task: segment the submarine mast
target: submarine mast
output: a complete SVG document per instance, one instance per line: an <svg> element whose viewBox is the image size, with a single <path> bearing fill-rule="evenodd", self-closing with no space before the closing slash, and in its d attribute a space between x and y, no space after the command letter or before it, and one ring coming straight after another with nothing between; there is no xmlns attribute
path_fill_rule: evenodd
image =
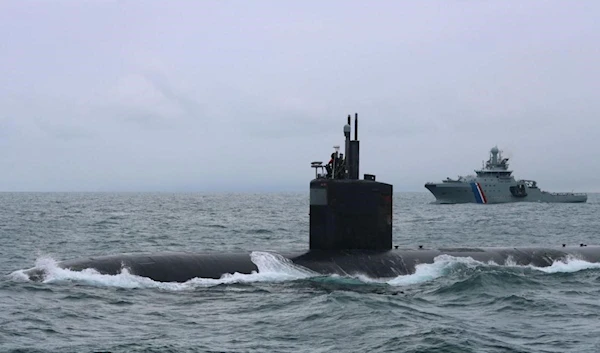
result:
<svg viewBox="0 0 600 353"><path fill-rule="evenodd" d="M316 173L315 179L310 182L310 250L349 250L353 249L386 251L392 249L392 208L393 186L385 183L377 182L375 175L365 174L363 180L359 179L359 151L358 128L358 114L355 114L354 140L351 140L351 115L348 116L348 122L343 129L345 140L345 159L339 158L336 152L328 167L328 174L322 174ZM312 162L312 168L323 168L320 162Z"/></svg>

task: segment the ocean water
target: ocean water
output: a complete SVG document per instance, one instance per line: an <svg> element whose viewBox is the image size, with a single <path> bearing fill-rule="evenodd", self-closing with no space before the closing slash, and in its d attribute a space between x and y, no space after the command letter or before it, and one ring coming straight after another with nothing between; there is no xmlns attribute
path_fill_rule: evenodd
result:
<svg viewBox="0 0 600 353"><path fill-rule="evenodd" d="M393 278L317 276L279 261L269 251L303 250L308 248L308 198L306 194L0 193L0 352L600 352L600 265L573 260L543 268L486 264L442 255L432 264L419 265L415 274ZM600 244L600 195L591 193L587 204L568 204L432 205L433 197L426 193L397 193L394 197L394 244L404 246L511 246L577 244ZM112 277L88 271L74 272L57 268L55 262L84 256L168 250L177 251L212 251L253 250L259 273L248 275L235 274L218 280L198 278L184 283L160 283L125 272ZM51 275L42 283L28 281L22 270L37 266L46 268Z"/></svg>

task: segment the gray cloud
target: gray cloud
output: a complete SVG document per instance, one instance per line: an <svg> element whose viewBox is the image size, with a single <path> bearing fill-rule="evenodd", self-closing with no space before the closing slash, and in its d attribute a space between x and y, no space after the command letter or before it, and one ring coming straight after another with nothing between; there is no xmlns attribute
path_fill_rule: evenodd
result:
<svg viewBox="0 0 600 353"><path fill-rule="evenodd" d="M597 155L600 107L596 95L600 88L600 26L597 21L600 4L594 1L514 2L510 1L405 3L384 1L373 4L359 1L255 2L35 1L15 1L0 2L0 165L10 172L0 175L2 190L304 190L312 174L308 162L328 157L333 145L342 143L342 128L347 114L360 113L361 168L395 185L396 190L424 190L423 182L472 172L495 144L509 153L516 177L536 179L544 189L599 191Z"/></svg>

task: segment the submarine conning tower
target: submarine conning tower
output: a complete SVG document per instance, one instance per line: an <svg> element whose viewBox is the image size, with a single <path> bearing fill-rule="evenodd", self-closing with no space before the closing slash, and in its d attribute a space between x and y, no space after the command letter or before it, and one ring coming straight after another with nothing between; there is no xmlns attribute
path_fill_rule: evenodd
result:
<svg viewBox="0 0 600 353"><path fill-rule="evenodd" d="M331 156L331 160L325 165L321 162L312 162L311 167L315 169L315 178L310 183L310 250L348 250L353 249L386 251L392 249L392 208L393 186L385 183L377 182L375 175L365 174L363 180L359 179L359 151L358 128L358 114L355 114L354 127L354 140L351 139L351 115L343 129L345 137L345 156L339 152L339 146L334 146L335 151Z"/></svg>

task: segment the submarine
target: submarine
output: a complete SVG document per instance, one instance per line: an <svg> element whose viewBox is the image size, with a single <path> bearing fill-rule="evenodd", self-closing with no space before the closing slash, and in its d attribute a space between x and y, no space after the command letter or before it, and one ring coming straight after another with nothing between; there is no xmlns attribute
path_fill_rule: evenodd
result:
<svg viewBox="0 0 600 353"><path fill-rule="evenodd" d="M376 180L376 175L366 174L359 178L358 114L354 115L354 139L351 138L352 116L348 115L347 123L342 127L345 139L344 153L340 153L339 146L335 146L329 163L312 162L310 167L315 169L315 178L310 181L309 214L309 249L306 251L271 253L279 259L321 275L341 275L346 276L363 275L373 278L390 278L414 273L418 264L433 263L436 256L468 257L484 263L492 262L499 265L530 265L538 267L545 267L572 257L589 262L600 262L600 246L589 246L582 244L575 246L538 247L454 247L431 249L419 246L415 248L392 246L393 186ZM242 252L218 253L167 252L157 253L134 253L82 258L63 261L56 264L61 268L77 271L92 269L102 274L117 275L125 269L134 275L146 277L159 282L183 282L196 278L207 278L218 279L228 274L238 273L249 274L260 271L253 260L253 251ZM33 281L43 281L48 274L41 268L33 268L23 272Z"/></svg>

